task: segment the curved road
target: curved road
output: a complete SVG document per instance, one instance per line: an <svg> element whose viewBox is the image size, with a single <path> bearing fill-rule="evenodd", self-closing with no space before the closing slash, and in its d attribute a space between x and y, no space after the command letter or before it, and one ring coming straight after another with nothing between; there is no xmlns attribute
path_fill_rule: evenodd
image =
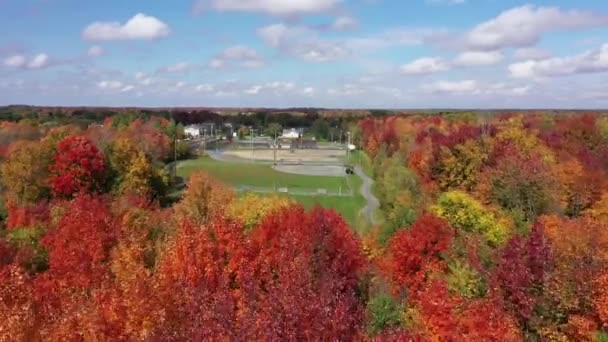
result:
<svg viewBox="0 0 608 342"><path fill-rule="evenodd" d="M379 208L380 204L378 199L374 195L372 191L373 180L367 176L359 166L355 166L354 170L357 176L358 176L362 179L363 183L361 187L360 192L367 202L366 206L361 210L362 213L373 226L377 225L375 215L375 211Z"/></svg>

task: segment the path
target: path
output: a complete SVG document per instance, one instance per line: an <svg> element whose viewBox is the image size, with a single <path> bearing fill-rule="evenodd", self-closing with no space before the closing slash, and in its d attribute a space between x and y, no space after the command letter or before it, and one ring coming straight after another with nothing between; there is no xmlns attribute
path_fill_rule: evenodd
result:
<svg viewBox="0 0 608 342"><path fill-rule="evenodd" d="M363 171L360 166L355 166L354 170L357 176L358 176L362 179L363 183L360 190L362 196L366 199L367 203L365 207L361 211L362 213L373 226L377 225L375 214L380 205L379 200L375 196L372 191L372 186L374 181L366 175Z"/></svg>

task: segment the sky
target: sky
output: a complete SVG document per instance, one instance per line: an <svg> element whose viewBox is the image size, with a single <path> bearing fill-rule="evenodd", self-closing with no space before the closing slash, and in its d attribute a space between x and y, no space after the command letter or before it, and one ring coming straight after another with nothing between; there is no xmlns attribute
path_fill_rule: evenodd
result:
<svg viewBox="0 0 608 342"><path fill-rule="evenodd" d="M119 0L92 1L71 0L0 0L0 105L16 104L74 106L163 106L379 108L608 108L608 0L558 0L527 2L507 0Z"/></svg>

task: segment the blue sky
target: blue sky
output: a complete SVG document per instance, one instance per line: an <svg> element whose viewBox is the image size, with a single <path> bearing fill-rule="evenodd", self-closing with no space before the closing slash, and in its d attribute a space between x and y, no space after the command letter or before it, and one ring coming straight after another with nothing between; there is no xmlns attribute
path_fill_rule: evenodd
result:
<svg viewBox="0 0 608 342"><path fill-rule="evenodd" d="M214 0L152 1L0 0L0 104L123 106L253 106L281 107L300 106L356 108L608 108L608 1L543 1L527 2L504 0Z"/></svg>

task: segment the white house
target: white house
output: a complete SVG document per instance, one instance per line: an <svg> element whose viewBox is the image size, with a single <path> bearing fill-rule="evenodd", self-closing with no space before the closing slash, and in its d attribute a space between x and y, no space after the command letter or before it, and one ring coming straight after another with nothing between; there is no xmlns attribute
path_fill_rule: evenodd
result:
<svg viewBox="0 0 608 342"><path fill-rule="evenodd" d="M195 138L200 136L201 134L201 126L199 125L189 125L184 127L184 132L186 136L194 137Z"/></svg>
<svg viewBox="0 0 608 342"><path fill-rule="evenodd" d="M295 139L300 138L302 132L301 129L298 129L292 128L290 129L284 129L282 134L281 137L281 138L290 139Z"/></svg>
<svg viewBox="0 0 608 342"><path fill-rule="evenodd" d="M214 135L216 133L215 128L215 124L213 123L204 123L200 124L188 125L184 127L184 132L186 136L189 136L195 138L199 137L203 135L210 136Z"/></svg>

